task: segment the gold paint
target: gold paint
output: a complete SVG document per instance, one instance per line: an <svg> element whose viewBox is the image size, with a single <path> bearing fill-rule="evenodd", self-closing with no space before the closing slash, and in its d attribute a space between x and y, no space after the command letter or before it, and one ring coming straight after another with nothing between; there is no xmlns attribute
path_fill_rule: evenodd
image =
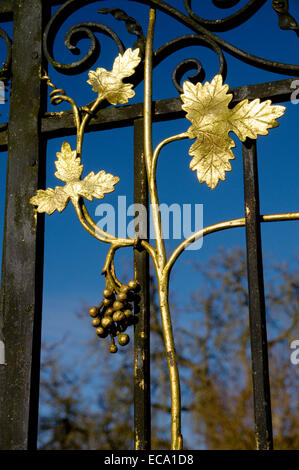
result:
<svg viewBox="0 0 299 470"><path fill-rule="evenodd" d="M270 222L281 221L294 220L298 220L299 218L299 212L294 212L296 213L284 213L278 214L262 215L261 218L262 222Z"/></svg>
<svg viewBox="0 0 299 470"><path fill-rule="evenodd" d="M63 116L65 112L64 111L60 111L58 112L47 112L46 114L49 116L57 117L59 116Z"/></svg>
<svg viewBox="0 0 299 470"><path fill-rule="evenodd" d="M100 102L106 99L113 104L126 103L135 93L132 89L133 85L121 82L123 78L128 77L134 73L136 66L140 63L139 49L133 50L129 49L117 57L114 62L112 71L110 72L102 68L89 72L89 78L88 83L92 85L94 91L98 93L98 97L89 110L85 107L85 114L81 122L78 108L73 99L65 95L63 90L57 90L46 73L41 78L54 90L51 94L51 102L58 104L63 101L69 102L72 106L77 133L77 148L74 152L66 141L62 145L61 152L57 152L58 159L56 163L57 170L56 177L67 183L64 187L49 188L44 191L39 189L36 195L30 199L30 203L37 206L37 211L51 214L56 210L62 212L71 198L81 222L83 218L80 210L77 206L79 198L83 197L89 200L96 198L103 198L105 193L114 191L114 185L118 182L119 178L101 171L95 175L93 171L82 180L80 179L83 169L81 162L81 157L83 137L86 124L98 106Z"/></svg>
<svg viewBox="0 0 299 470"><path fill-rule="evenodd" d="M38 190L36 195L31 198L30 203L36 206L36 212L45 212L50 215L56 210L59 212L63 211L71 198L74 206L81 196L89 200L96 198L100 199L104 197L104 194L114 191L114 186L119 180L119 178L101 171L96 174L93 171L82 180L80 179L83 169L80 158L77 156L77 152L72 150L68 142L62 142L61 152L57 152L57 160L55 163L57 169L55 176L62 181L66 183L65 186L57 186L53 191L52 187L45 190Z"/></svg>
<svg viewBox="0 0 299 470"><path fill-rule="evenodd" d="M97 92L102 99L105 99L114 105L127 103L135 94L134 90L132 90L133 85L128 83L123 83L123 78L128 77L134 74L135 70L141 59L139 56L139 49L133 50L130 48L125 51L123 55L121 53L115 60L113 65L112 72L108 71L103 68L97 68L97 71L89 71L89 80L86 82L93 86L92 87L93 91Z"/></svg>
<svg viewBox="0 0 299 470"><path fill-rule="evenodd" d="M164 146L172 142L185 139L189 137L188 133L183 133L173 136L172 136L162 141L156 148L153 154L153 156L151 166L151 173L155 175L156 171L157 161L161 150Z"/></svg>
<svg viewBox="0 0 299 470"><path fill-rule="evenodd" d="M143 391L145 387L144 383L144 379L142 379L139 383L139 389L140 387Z"/></svg>
<svg viewBox="0 0 299 470"><path fill-rule="evenodd" d="M167 354L171 393L171 450L177 450L180 448L179 436L181 435L181 407L179 374L176 359L171 319L168 300L168 275L164 273L164 268L166 264L166 255L163 237L156 180L156 163L161 145L156 150L153 156L152 147L152 68L153 46L153 40L155 20L155 10L150 8L150 14L148 31L146 43L145 58L144 95L144 139L145 159L148 181L156 243L156 249L154 255L154 262L158 281L159 299L161 314L163 334L166 352L171 352L171 362ZM170 138L167 143L177 138Z"/></svg>
<svg viewBox="0 0 299 470"><path fill-rule="evenodd" d="M37 212L35 209L33 214L34 218L34 230L36 230L37 224Z"/></svg>
<svg viewBox="0 0 299 470"><path fill-rule="evenodd" d="M42 77L53 90L50 94L52 104L59 104L64 101L68 102L72 108L77 134L77 144L76 151L71 149L68 143L64 142L61 151L57 153L58 160L56 164L57 169L56 176L68 184L63 187L59 186L54 189L38 190L36 195L30 199L30 203L37 206L37 211L51 214L56 210L62 212L70 199L73 204L80 223L89 234L101 241L113 244L114 248L122 246L135 246L136 240L117 238L98 227L89 214L82 198L90 200L94 198L103 198L105 194L114 190L114 186L120 179L102 171L96 174L91 173L81 180L81 176L83 168L81 164L82 147L85 128L101 102L105 99L111 102L127 102L129 98L134 95L131 84L122 84L122 79L133 74L136 67L140 61L139 49L132 50L128 49L123 55L121 54L115 59L112 71L109 72L102 68L89 72L89 83L98 94L97 98L90 107L85 106L79 110L74 100L66 95L63 89L57 89L45 71ZM146 249L152 252L151 248L146 245ZM49 113L55 115L59 113Z"/></svg>
<svg viewBox="0 0 299 470"><path fill-rule="evenodd" d="M212 233L227 229L245 226L246 222L246 218L240 218L238 219L234 219L227 221L218 223L204 228L196 232L179 244L177 248L173 252L169 258L167 263L164 269L164 276L169 275L170 272L174 264L178 258L189 245L194 242L200 238ZM260 217L261 222L275 222L293 220L299 220L299 211L294 213L287 213L264 215Z"/></svg>
<svg viewBox="0 0 299 470"><path fill-rule="evenodd" d="M138 369L138 360L137 355L135 355L134 362L134 373L135 377L136 377Z"/></svg>
<svg viewBox="0 0 299 470"><path fill-rule="evenodd" d="M141 446L141 442L138 436L135 436L135 450L142 450Z"/></svg>
<svg viewBox="0 0 299 470"><path fill-rule="evenodd" d="M255 434L256 450L260 450L261 447L259 437L259 435L256 429Z"/></svg>
<svg viewBox="0 0 299 470"><path fill-rule="evenodd" d="M262 103L257 99L249 103L245 99L232 109L227 108L233 95L227 94L228 85L222 85L222 78L219 74L209 83L194 85L188 82L184 82L183 108L192 124L188 131L165 139L152 151L152 65L155 10L150 8L150 14L145 54L144 75L144 154L156 242L155 247L145 240L118 238L99 228L90 215L82 199L103 198L106 193L112 192L119 178L101 171L97 173L92 172L81 180L83 166L81 162L83 138L86 126L104 98L112 104L125 103L134 95L133 85L123 82L123 78L131 76L140 62L139 51L129 49L116 58L111 71L100 68L89 72L89 83L98 96L92 104L79 109L73 99L67 96L62 89L57 89L46 73L42 77L53 90L50 95L52 104L58 104L65 101L71 105L77 133L76 151L66 141L62 145L61 151L57 152L56 171L55 176L66 184L38 191L29 202L35 206L34 213L35 220L39 211L51 214L56 210L62 212L71 199L80 223L88 233L99 240L110 244L103 269L107 283L117 290L121 284L115 275L114 260L115 253L120 247L141 245L151 255L156 271L164 341L168 365L171 394L171 450L179 450L183 448L183 440L181 432L181 409L180 382L175 350L168 296L170 272L175 262L188 245L203 236L225 229L245 226L246 221L245 217L218 223L204 228L181 242L167 260L161 222L156 177L157 160L163 147L170 143L187 138L196 139L189 152L193 157L190 167L197 172L198 179L214 189L220 179L225 180L225 171L232 169L229 160L235 158L231 150L235 145L228 133L232 130L243 142L247 137L256 138L258 134L264 135L268 133L267 129L278 125L275 120L284 113L285 108L281 106L272 106L269 100ZM261 215L260 222L269 222L299 219L299 213ZM134 360L134 370L136 378L138 369L138 360L137 355ZM140 449L142 443L136 434L135 449ZM138 385L144 390L145 382L141 380ZM145 333L141 332L140 337L145 339ZM146 360L143 350L142 361ZM247 218L250 210L246 208ZM56 116L60 113L48 113Z"/></svg>
<svg viewBox="0 0 299 470"><path fill-rule="evenodd" d="M190 120L192 124L187 133L191 139L197 138L190 148L189 153L193 158L190 164L190 168L197 171L197 176L200 183L205 182L212 190L216 187L219 180L225 180L225 171L231 171L231 165L229 160L234 158L231 148L235 147L235 142L228 136L230 131L234 132L241 141L245 141L247 137L255 140L258 134L263 135L269 134L267 129L278 126L276 119L283 115L286 108L282 106L271 106L271 100L260 102L259 98L252 101L244 100L239 103L232 109L227 108L233 96L227 93L229 86L222 83L222 76L218 74L211 81L204 84L199 83L195 85L189 82L183 84L184 93L180 96L183 102L182 108L187 112L186 118Z"/></svg>

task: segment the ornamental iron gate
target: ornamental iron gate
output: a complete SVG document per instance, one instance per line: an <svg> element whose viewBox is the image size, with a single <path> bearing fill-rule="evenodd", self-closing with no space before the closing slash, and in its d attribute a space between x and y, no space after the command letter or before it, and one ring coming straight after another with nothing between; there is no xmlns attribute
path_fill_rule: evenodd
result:
<svg viewBox="0 0 299 470"><path fill-rule="evenodd" d="M245 226L246 234L253 389L257 449L272 449L273 445L260 227L261 223L299 219L299 213L262 215L260 211L256 143L257 134L266 134L268 128L277 126L276 119L284 113L284 107L270 104L289 101L292 93L292 78L231 89L228 96L228 87L222 84L226 74L225 52L243 62L261 69L293 77L299 74L299 66L271 61L245 52L216 35L247 22L268 0L250 0L234 13L219 20L207 20L198 16L190 0L184 0L184 12L161 0L132 0L143 5L146 16L150 7L149 29L146 36L137 21L118 8L101 9L99 13L112 15L116 20L125 22L128 32L136 36L133 48L126 49L116 33L102 23L94 22L81 23L71 28L66 35L65 44L73 53L78 53L77 42L84 37L90 39L90 48L83 58L66 66L54 59L54 41L61 26L71 15L84 5L101 2L97 0L0 0L0 22L13 21L13 39L0 27L1 44L6 43L7 56L0 73L0 79L11 84L10 121L0 127L0 151L8 151L0 327L0 339L5 346L5 363L0 365L0 448L5 449L36 449L37 434L40 359L44 223L43 212L50 214L56 209L61 212L69 201L73 203L80 221L87 231L100 240L105 236L97 230L82 199L102 198L105 192L111 192L119 179L102 171L97 174L91 173L82 181L81 149L84 130L91 132L127 126L134 127L134 201L148 208L150 202L158 202L154 171L161 148L171 142L186 138L198 138L189 151L193 158L191 168L197 171L198 179L213 189L230 168L232 142L227 133L233 130L243 143L245 213L243 217L209 226L182 242L167 261L163 244L159 213L154 214L158 245L153 248L147 240L106 238L110 246L105 266L107 296L92 315L97 323L103 325L103 317L112 340L111 348L115 350L113 328L123 320L113 320L115 311L122 312L121 300L137 287L134 281L124 289L115 276L113 261L114 252L122 246L134 246L134 272L139 284L139 294L135 304L135 313L138 319L134 326L135 446L137 450L150 449L149 277L149 256L153 259L157 274L165 344L170 377L172 400L172 449L183 448L180 426L180 390L168 301L168 282L171 268L186 246L200 236L226 229ZM181 97L152 102L151 89L152 68L175 51L194 44L204 45L217 54L219 61L219 71L210 83L200 84L203 78L200 62L196 59L184 59L173 71L173 81ZM89 105L79 108L62 90L55 87L47 73L47 64L63 74L72 75L91 69L99 56L100 46L94 32L103 33L115 41L120 53L111 72L101 69L89 72L89 81L99 98ZM64 181L65 186L53 189L41 190L45 185L45 155L47 139L77 134L77 150L72 150L69 144L64 143L58 156L56 177ZM190 29L190 33L168 42L153 53L155 11L164 13ZM151 142L151 123L185 117L193 124L187 132L166 139L152 153ZM289 9L288 0L272 0L272 8L277 14L280 28L298 33L299 28ZM134 93L132 88L144 79L144 102L125 106L108 107L108 104L124 104ZM47 85L53 89L50 95L52 104L68 101L73 111L47 112ZM237 5L239 0L212 0L215 6L224 9ZM106 317L111 298L120 304L114 312L112 321ZM198 72L181 88L180 81L185 74L195 68ZM213 110L207 103L207 95L216 99ZM207 130L213 134L213 143L205 137ZM126 335L118 333L118 337L126 343ZM60 7L51 15L51 6ZM204 110L198 119L200 105Z"/></svg>

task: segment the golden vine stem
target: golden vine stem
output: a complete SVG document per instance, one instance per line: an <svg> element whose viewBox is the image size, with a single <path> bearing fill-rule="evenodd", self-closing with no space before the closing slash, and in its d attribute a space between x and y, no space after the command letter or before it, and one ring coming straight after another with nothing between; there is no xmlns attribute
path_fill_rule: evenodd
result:
<svg viewBox="0 0 299 470"><path fill-rule="evenodd" d="M173 252L170 257L164 269L164 275L169 276L171 270L174 264L178 258L189 245L194 242L201 237L203 237L209 234L228 229L233 228L245 226L246 222L246 218L240 218L227 221L221 222L204 228L194 233L189 237L182 242ZM260 218L261 222L271 222L293 220L299 220L299 212L294 213L285 213L277 214L261 215Z"/></svg>
<svg viewBox="0 0 299 470"><path fill-rule="evenodd" d="M145 160L148 178L149 187L153 216L153 224L156 238L157 248L158 265L161 266L165 263L165 249L163 240L161 220L159 209L159 205L155 175L152 171L152 162L153 158L152 151L152 67L153 45L153 39L155 20L155 10L151 8L150 14L148 31L146 45L145 57L144 86L144 138Z"/></svg>
<svg viewBox="0 0 299 470"><path fill-rule="evenodd" d="M137 240L133 239L128 239L118 238L114 237L112 240L112 236L99 228L95 225L96 231L88 223L83 214L80 202L77 200L73 199L72 202L74 206L77 216L81 224L86 231L91 235L97 239L103 242L110 243L112 247L116 248L127 246L133 246L137 244Z"/></svg>
<svg viewBox="0 0 299 470"><path fill-rule="evenodd" d="M75 196L71 198L80 222L88 233L99 240L110 244L103 271L106 275L106 280L116 289L122 285L115 275L114 260L115 252L121 247L142 245L149 254L153 260L157 274L159 298L165 347L168 364L171 394L171 450L182 450L181 420L180 383L175 351L173 333L169 308L169 280L171 269L178 258L188 246L199 238L211 233L230 228L239 227L246 225L246 217L223 222L206 227L187 238L175 249L167 262L161 219L156 178L157 162L162 148L169 143L190 137L186 132L168 138L161 142L153 152L152 147L152 69L153 43L155 20L155 10L151 8L150 13L145 55L144 100L144 142L146 167L156 241L156 248L144 240L125 238L118 238L98 227L90 215L83 200ZM52 104L58 104L64 101L68 102L72 107L77 134L77 145L76 154L81 157L85 127L103 99L100 95L90 106L83 107L79 110L74 100L66 95L64 90L56 88L46 73L41 78L46 79L48 84L53 90L50 94ZM299 219L299 213L260 215L261 222L266 222ZM194 124L197 120L197 105L188 106L189 114L188 119ZM223 90L222 77L218 75L212 81L214 89ZM278 117L282 115L284 108L276 105L274 115ZM212 181L205 180L212 190L218 182L219 176ZM269 113L268 126L274 127L276 123L270 111ZM210 117L212 124L215 120L213 112ZM188 90L182 97L183 101L188 95ZM263 133L262 125L259 133ZM82 118L80 111L85 113ZM186 102L183 107L186 111ZM224 116L228 115L226 109Z"/></svg>
<svg viewBox="0 0 299 470"><path fill-rule="evenodd" d="M64 90L58 90L55 85L51 82L51 80L46 71L45 71L42 77L41 78L42 80L46 80L49 87L53 88L53 90L50 94L51 102L53 104L59 104L64 101L68 102L71 105L74 117L74 122L77 130L77 134L79 132L80 124L80 117L78 108L74 100L68 96L64 94L56 94L60 91L64 93Z"/></svg>
<svg viewBox="0 0 299 470"><path fill-rule="evenodd" d="M83 199L79 199L81 200L76 204L75 209L79 220L83 226L91 235L100 240L106 242L110 243L118 247L125 246L131 246L135 244L135 240L131 239L118 238L113 235L106 232L99 227L97 225L92 218L89 213ZM81 159L83 139L85 128L91 117L96 110L99 105L103 100L102 97L99 96L93 103L90 109L88 110L85 109L85 114L81 122L80 119L77 107L76 106L77 112L75 116L75 120L77 129L77 154Z"/></svg>
<svg viewBox="0 0 299 470"><path fill-rule="evenodd" d="M166 261L165 247L162 232L161 218L160 214L155 172L156 163L160 147L155 153L155 158L153 158L152 149L152 115L151 111L152 105L152 68L153 42L155 19L155 9L150 9L149 25L146 43L145 59L144 94L144 131L145 139L144 143L145 151L145 159L147 172L149 191L151 202L153 217L153 223L156 240L155 265L158 281L159 298L161 313L163 333L169 372L171 395L171 450L180 450L182 447L181 422L181 404L180 383L175 351L168 297L168 276L163 274Z"/></svg>
<svg viewBox="0 0 299 470"><path fill-rule="evenodd" d="M100 96L93 102L93 103L91 107L88 111L85 109L85 113L86 113L83 118L80 126L79 131L77 134L77 153L81 156L84 133L84 132L86 125L91 118L92 115L96 110L99 105L103 100Z"/></svg>
<svg viewBox="0 0 299 470"><path fill-rule="evenodd" d="M158 158L161 150L163 147L172 142L189 138L188 134L186 133L180 133L182 134L175 135L165 139L165 140L158 144L153 154L151 169L152 174L156 175L156 170Z"/></svg>
<svg viewBox="0 0 299 470"><path fill-rule="evenodd" d="M52 83L50 78L45 71L41 79L47 81L47 85L54 90L50 93L51 102L57 105L64 101L68 102L71 106L73 111L74 121L77 131L77 140L76 153L81 159L84 134L86 126L99 105L103 100L103 98L99 96L93 103L90 108L86 107L80 109L85 112L82 120L77 106L74 100L65 94L64 90L58 88ZM137 240L132 239L118 238L113 235L106 232L97 225L90 215L82 198L78 199L72 198L72 202L79 220L84 229L92 236L101 241L111 244L113 256L117 248L124 246L131 246L136 245ZM155 249L148 243L144 241L144 247L153 259L155 255ZM111 264L113 272L113 259ZM107 256L109 257L110 250Z"/></svg>

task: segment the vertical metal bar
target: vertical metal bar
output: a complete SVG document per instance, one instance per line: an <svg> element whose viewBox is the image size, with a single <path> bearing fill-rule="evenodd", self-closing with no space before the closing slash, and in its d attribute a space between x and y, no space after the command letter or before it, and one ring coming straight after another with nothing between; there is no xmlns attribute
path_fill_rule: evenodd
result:
<svg viewBox="0 0 299 470"><path fill-rule="evenodd" d="M149 450L151 445L151 413L150 390L150 318L149 295L149 258L147 252L143 249L137 247L134 251L134 268L136 277L139 281L140 289L134 308L138 321L135 325L134 340L134 418L135 450ZM148 194L147 179L144 155L144 130L143 119L134 120L134 200L135 204L142 204L148 213ZM148 226L148 217L147 219L147 228Z"/></svg>
<svg viewBox="0 0 299 470"><path fill-rule="evenodd" d="M42 289L43 247L43 218L39 217L37 222L29 199L43 183L45 158L40 139L41 84L42 52L42 19L43 13L42 0L18 0L14 5L14 27L12 51L12 89L10 107L10 119L8 131L8 161L2 278L0 328L1 339L5 345L6 364L0 366L0 448L12 450L34 449L36 447L38 412Z"/></svg>
<svg viewBox="0 0 299 470"><path fill-rule="evenodd" d="M244 185L246 226L247 258L248 281L249 291L249 307L250 329L252 364L253 390L254 398L254 408L256 432L256 444L258 450L269 450L273 448L271 406L268 359L266 322L262 254L261 241L259 195L257 162L256 141L247 139L243 145Z"/></svg>

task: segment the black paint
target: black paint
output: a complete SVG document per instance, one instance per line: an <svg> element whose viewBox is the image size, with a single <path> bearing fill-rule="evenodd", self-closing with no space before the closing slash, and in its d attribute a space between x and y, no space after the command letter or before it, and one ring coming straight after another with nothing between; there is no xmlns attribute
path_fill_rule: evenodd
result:
<svg viewBox="0 0 299 470"><path fill-rule="evenodd" d="M273 448L271 408L267 343L266 319L264 291L263 269L260 220L259 194L257 161L256 142L249 139L247 139L243 145L244 179L245 212L246 220L247 267L248 275L249 299L249 311L253 385L254 407L257 445L260 450L267 450Z"/></svg>

